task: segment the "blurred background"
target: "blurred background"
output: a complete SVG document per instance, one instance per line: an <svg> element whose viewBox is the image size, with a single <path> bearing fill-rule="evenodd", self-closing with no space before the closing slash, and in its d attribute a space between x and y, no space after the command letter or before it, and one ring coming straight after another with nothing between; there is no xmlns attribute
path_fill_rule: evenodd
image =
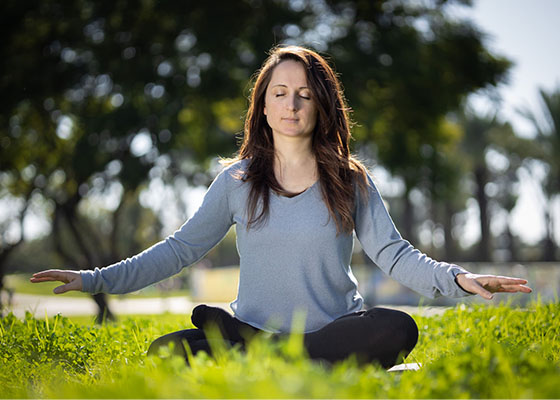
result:
<svg viewBox="0 0 560 400"><path fill-rule="evenodd" d="M458 263L475 272L488 272L529 277L538 297L556 302L560 278L560 92L559 29L556 23L560 5L554 0L527 3L522 1L414 0L369 1L359 0L218 0L210 2L155 0L1 1L0 88L0 297L8 309L23 298L17 294L42 295L48 285L28 285L29 274L50 267L84 269L107 265L137 253L173 232L196 210L209 183L220 169L219 158L234 155L240 139L252 77L274 44L298 44L311 47L327 57L340 75L355 123L353 150L371 170L402 236L434 258ZM193 301L231 301L235 297L238 258L233 231L197 265L135 296L184 296ZM453 300L428 301L384 277L356 245L352 264L367 304L452 304ZM95 295L96 312L113 316L108 295Z"/></svg>

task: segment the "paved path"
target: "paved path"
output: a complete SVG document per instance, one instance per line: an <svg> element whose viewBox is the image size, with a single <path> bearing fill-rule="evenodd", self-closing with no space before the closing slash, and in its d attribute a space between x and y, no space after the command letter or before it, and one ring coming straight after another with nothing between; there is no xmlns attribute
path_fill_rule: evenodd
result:
<svg viewBox="0 0 560 400"><path fill-rule="evenodd" d="M6 309L13 312L16 316L23 317L27 310L37 317L54 316L59 313L64 316L81 315L96 315L98 310L96 303L92 299L85 297L72 297L61 295L43 296L15 293L12 298L11 306ZM167 312L175 314L190 314L192 310L198 303L194 303L186 296L174 297L136 298L130 297L122 298L110 296L108 301L111 311L116 314L157 314ZM229 309L229 303L215 303L209 302L207 304ZM7 298L3 297L3 304L7 305Z"/></svg>
<svg viewBox="0 0 560 400"><path fill-rule="evenodd" d="M46 315L50 317L59 313L64 316L81 315L97 315L97 307L92 299L84 297L72 297L61 295L43 296L15 293L12 298L12 303L8 310L13 312L18 317L22 318L27 310L38 318L42 318ZM114 314L158 314L166 312L176 314L190 314L192 310L199 302L194 302L186 296L176 297L135 298L131 297L122 298L109 296L109 306ZM396 306L386 305L385 307L397 309L413 314L436 315L443 313L448 307L424 307L420 308L413 306ZM229 311L229 303L203 302L206 304L220 307ZM3 292L2 304L8 304L7 297Z"/></svg>

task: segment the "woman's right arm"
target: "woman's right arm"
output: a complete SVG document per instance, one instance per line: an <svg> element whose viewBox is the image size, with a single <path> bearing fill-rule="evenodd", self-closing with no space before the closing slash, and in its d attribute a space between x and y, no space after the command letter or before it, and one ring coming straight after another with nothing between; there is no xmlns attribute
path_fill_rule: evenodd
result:
<svg viewBox="0 0 560 400"><path fill-rule="evenodd" d="M233 179L228 168L218 175L206 193L202 204L195 214L177 231L148 249L135 256L103 268L97 268L93 270L71 271L51 270L43 271L33 275L30 282L61 281L67 284L56 288L54 293L63 293L69 290L80 290L84 292L95 293L103 292L117 294L133 292L149 285L160 281L178 273L183 267L193 264L201 258L223 238L233 223L228 201L228 187Z"/></svg>

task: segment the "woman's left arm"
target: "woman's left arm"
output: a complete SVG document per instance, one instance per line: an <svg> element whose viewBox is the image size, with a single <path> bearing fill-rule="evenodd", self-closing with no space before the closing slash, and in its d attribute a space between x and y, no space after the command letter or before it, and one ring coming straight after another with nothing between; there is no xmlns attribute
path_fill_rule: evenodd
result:
<svg viewBox="0 0 560 400"><path fill-rule="evenodd" d="M406 286L427 297L432 298L442 295L449 297L461 297L471 294L478 294L486 299L491 299L494 292L531 292L526 280L499 276L473 274L457 265L436 261L422 253L401 237L393 222L371 177L368 176L369 185L367 199L357 190L357 200L354 218L356 234L365 252L373 262L388 275Z"/></svg>
<svg viewBox="0 0 560 400"><path fill-rule="evenodd" d="M464 290L473 294L477 294L485 299L490 300L493 298L493 293L500 292L506 292L513 293L518 292L531 293L532 289L525 284L529 283L524 279L501 276L475 274L471 273L459 273L455 279L456 283Z"/></svg>

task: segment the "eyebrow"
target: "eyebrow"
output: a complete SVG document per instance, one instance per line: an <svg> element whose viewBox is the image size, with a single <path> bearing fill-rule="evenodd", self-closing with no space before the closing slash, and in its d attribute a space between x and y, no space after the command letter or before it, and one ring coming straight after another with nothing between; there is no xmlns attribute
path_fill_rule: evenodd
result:
<svg viewBox="0 0 560 400"><path fill-rule="evenodd" d="M288 86L284 84L278 84L274 85L270 88L278 87L278 86L287 88ZM303 87L299 87L298 89L309 89L309 87L305 86L301 86Z"/></svg>

